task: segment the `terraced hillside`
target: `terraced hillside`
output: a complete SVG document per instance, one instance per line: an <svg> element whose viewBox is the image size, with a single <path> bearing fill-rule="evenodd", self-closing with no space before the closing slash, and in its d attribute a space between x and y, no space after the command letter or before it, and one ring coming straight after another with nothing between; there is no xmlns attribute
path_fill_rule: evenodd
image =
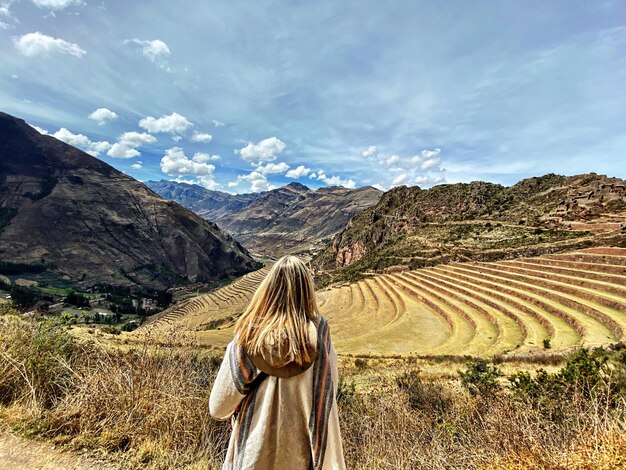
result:
<svg viewBox="0 0 626 470"><path fill-rule="evenodd" d="M544 340L549 339L553 349L566 349L581 345L599 345L626 339L626 248L590 248L584 250L497 262L450 264L396 273L372 275L355 282L334 287L318 292L320 310L330 321L337 350L342 353L369 354L466 354L487 356L504 353L523 353L542 348ZM176 325L197 333L199 341L221 347L230 340L236 314L241 311L266 272L265 268L213 293L198 297L170 311L139 331Z"/></svg>

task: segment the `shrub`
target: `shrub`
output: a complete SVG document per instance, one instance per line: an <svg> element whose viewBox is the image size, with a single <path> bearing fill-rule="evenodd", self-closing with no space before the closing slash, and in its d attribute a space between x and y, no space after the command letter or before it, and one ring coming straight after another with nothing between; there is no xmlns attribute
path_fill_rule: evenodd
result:
<svg viewBox="0 0 626 470"><path fill-rule="evenodd" d="M354 380L350 380L346 379L342 376L339 377L338 387L336 395L337 402L345 404L353 402L356 396L356 386Z"/></svg>
<svg viewBox="0 0 626 470"><path fill-rule="evenodd" d="M130 332L135 331L133 330L137 329L138 325L136 321L130 321L125 323L120 327L121 331Z"/></svg>
<svg viewBox="0 0 626 470"><path fill-rule="evenodd" d="M8 303L3 303L1 304L0 305L0 316L5 315L18 315L20 314L19 310L18 310Z"/></svg>
<svg viewBox="0 0 626 470"><path fill-rule="evenodd" d="M538 370L534 377L527 372L519 372L508 377L511 387L516 396L528 402L536 409L553 420L561 419L562 415L562 409L569 402L580 400L588 401L593 400L599 400L609 407L615 406L620 395L626 392L626 356L622 358L620 354L616 355L610 365L609 357L604 349L599 348L590 353L588 349L581 349L570 355L567 359L566 365L559 371L555 373L549 373L542 369Z"/></svg>
<svg viewBox="0 0 626 470"><path fill-rule="evenodd" d="M549 338L547 338L543 340L543 348L546 349L551 349L551 342Z"/></svg>
<svg viewBox="0 0 626 470"><path fill-rule="evenodd" d="M105 325L100 328L102 332L109 334L116 335L120 335L121 333L120 328L108 325Z"/></svg>
<svg viewBox="0 0 626 470"><path fill-rule="evenodd" d="M356 358L354 362L356 368L362 371L363 370L367 368L368 364L367 360L360 358Z"/></svg>
<svg viewBox="0 0 626 470"><path fill-rule="evenodd" d="M74 359L77 348L73 338L54 320L26 321L13 317L4 319L0 319L0 402L7 403L15 402L43 408L50 407L61 397L71 378L70 365Z"/></svg>
<svg viewBox="0 0 626 470"><path fill-rule="evenodd" d="M66 325L72 325L77 323L77 320L75 316L67 312L62 312L59 316L59 322Z"/></svg>
<svg viewBox="0 0 626 470"><path fill-rule="evenodd" d="M452 400L445 392L443 387L440 383L426 382L422 381L419 370L413 369L398 376L396 382L400 390L406 393L409 406L415 410L420 410L438 415L444 414L452 405Z"/></svg>
<svg viewBox="0 0 626 470"><path fill-rule="evenodd" d="M472 395L492 395L499 391L501 387L498 381L499 377L503 376L502 372L495 366L491 365L484 359L478 359L473 361L468 361L466 371L459 371L459 375L462 383Z"/></svg>

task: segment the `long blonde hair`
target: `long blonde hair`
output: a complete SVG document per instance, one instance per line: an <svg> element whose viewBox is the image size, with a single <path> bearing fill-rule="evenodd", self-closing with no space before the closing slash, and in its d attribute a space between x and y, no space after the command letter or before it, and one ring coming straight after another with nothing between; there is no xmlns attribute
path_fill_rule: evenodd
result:
<svg viewBox="0 0 626 470"><path fill-rule="evenodd" d="M238 336L238 341L249 354L260 354L264 345L279 344L285 345L288 359L302 365L313 360L308 349L310 322L317 320L318 312L315 296L313 279L310 271L302 260L295 256L284 256L274 264L254 294L248 306L235 325L235 332Z"/></svg>

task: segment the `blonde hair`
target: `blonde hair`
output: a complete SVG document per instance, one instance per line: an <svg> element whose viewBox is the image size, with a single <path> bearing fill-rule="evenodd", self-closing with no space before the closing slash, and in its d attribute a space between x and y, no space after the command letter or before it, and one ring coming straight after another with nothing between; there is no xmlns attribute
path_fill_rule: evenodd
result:
<svg viewBox="0 0 626 470"><path fill-rule="evenodd" d="M295 256L284 256L274 264L255 292L248 306L235 325L235 332L238 336L238 342L250 354L259 355L264 346L280 344L284 345L288 360L302 365L313 360L310 356L309 339L309 322L317 320L318 312L315 296L313 279L310 271L302 260Z"/></svg>

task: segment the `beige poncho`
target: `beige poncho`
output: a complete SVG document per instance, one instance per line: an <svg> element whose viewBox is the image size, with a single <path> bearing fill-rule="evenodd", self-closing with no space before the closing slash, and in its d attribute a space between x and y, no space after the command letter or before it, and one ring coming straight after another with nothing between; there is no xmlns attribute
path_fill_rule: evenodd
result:
<svg viewBox="0 0 626 470"><path fill-rule="evenodd" d="M315 470L345 469L336 400L338 377L336 353L331 343L329 327L325 319L321 317L313 334L316 339L316 357L311 367L289 378L280 378L260 370L242 348L234 340L229 344L211 393L209 406L211 415L217 419L226 419L235 415L233 428L223 469L234 470L246 469ZM275 369L279 369L285 365L272 361L271 355L262 357ZM267 371L267 363L260 367Z"/></svg>

